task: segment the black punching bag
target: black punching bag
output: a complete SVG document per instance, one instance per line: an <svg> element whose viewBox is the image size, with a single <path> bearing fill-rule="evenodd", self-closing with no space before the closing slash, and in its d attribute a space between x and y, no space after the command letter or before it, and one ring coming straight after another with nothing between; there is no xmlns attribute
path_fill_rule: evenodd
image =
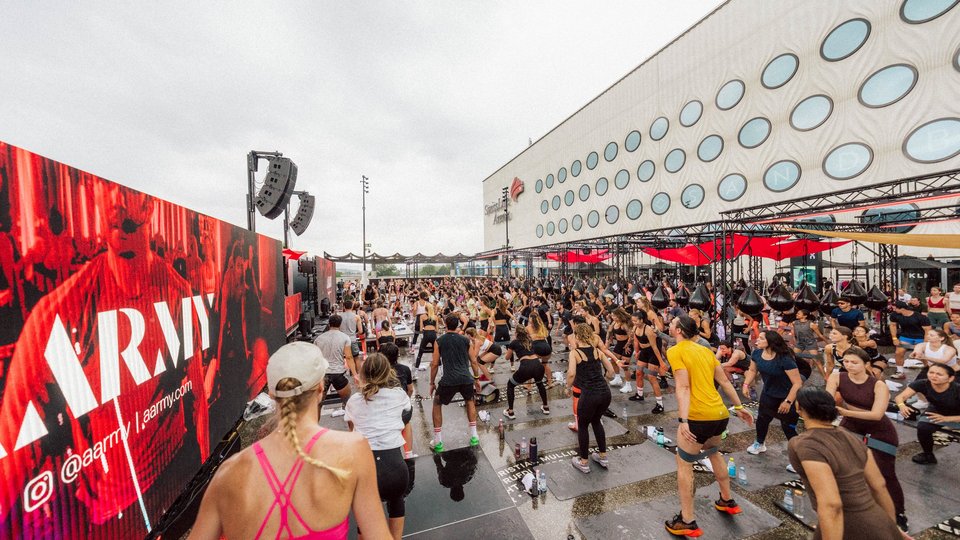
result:
<svg viewBox="0 0 960 540"><path fill-rule="evenodd" d="M711 307L710 294L706 287L703 283L699 283L689 299L688 304L691 309L696 309L705 312L709 311Z"/></svg>
<svg viewBox="0 0 960 540"><path fill-rule="evenodd" d="M839 297L833 288L828 288L821 299L821 312L828 315L832 313L832 311L838 307L838 303Z"/></svg>
<svg viewBox="0 0 960 540"><path fill-rule="evenodd" d="M868 293L866 299L863 303L867 308L875 310L884 310L888 305L889 299L879 287L875 284Z"/></svg>
<svg viewBox="0 0 960 540"><path fill-rule="evenodd" d="M767 298L767 302L771 308L779 312L789 311L794 305L794 301L792 295L785 285L781 284L774 289L774 291Z"/></svg>
<svg viewBox="0 0 960 540"><path fill-rule="evenodd" d="M753 317L760 315L764 306L764 302L756 292L752 285L748 285L738 300L737 307L744 313Z"/></svg>
<svg viewBox="0 0 960 540"><path fill-rule="evenodd" d="M675 299L678 305L684 307L688 306L690 295L686 287L682 282L675 294Z"/></svg>
<svg viewBox="0 0 960 540"><path fill-rule="evenodd" d="M847 286L842 292L840 298L846 300L851 303L852 306L858 306L866 301L867 297L867 292L862 284L858 280L854 279L849 282Z"/></svg>
<svg viewBox="0 0 960 540"><path fill-rule="evenodd" d="M795 302L795 308L805 310L809 313L812 313L820 309L820 299L812 289L804 281Z"/></svg>
<svg viewBox="0 0 960 540"><path fill-rule="evenodd" d="M669 304L669 298L666 292L662 286L658 286L650 299L651 303L656 309L661 310L666 308Z"/></svg>

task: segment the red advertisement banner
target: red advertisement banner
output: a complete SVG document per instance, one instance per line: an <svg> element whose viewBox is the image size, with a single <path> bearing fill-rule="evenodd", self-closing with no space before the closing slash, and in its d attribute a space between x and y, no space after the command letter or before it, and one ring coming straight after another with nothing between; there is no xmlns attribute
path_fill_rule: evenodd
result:
<svg viewBox="0 0 960 540"><path fill-rule="evenodd" d="M285 297L285 309L284 313L285 331L289 334L298 324L302 312L301 293L297 293L293 295Z"/></svg>
<svg viewBox="0 0 960 540"><path fill-rule="evenodd" d="M166 510L264 383L267 357L284 342L281 256L279 242L0 142L0 538L141 538Z"/></svg>

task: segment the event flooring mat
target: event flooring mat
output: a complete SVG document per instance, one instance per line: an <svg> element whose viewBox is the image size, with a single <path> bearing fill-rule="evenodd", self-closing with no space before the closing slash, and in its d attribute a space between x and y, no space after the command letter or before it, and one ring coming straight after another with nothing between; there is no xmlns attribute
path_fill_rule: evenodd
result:
<svg viewBox="0 0 960 540"><path fill-rule="evenodd" d="M748 484L740 487L751 492L757 491L772 486L778 485L790 480L798 480L799 476L786 470L786 467L789 463L786 441L767 445L768 451L755 456L747 453L746 450L723 455L725 463L732 456L736 465L745 467Z"/></svg>
<svg viewBox="0 0 960 540"><path fill-rule="evenodd" d="M452 538L480 538L512 540L530 540L534 538L525 523L519 511L515 508L508 508L494 512L458 521L439 527L403 535L404 538L412 538L418 540L448 540Z"/></svg>
<svg viewBox="0 0 960 540"><path fill-rule="evenodd" d="M594 462L590 461L591 473L585 474L573 467L569 458L542 466L542 470L547 474L547 486L557 499L565 500L587 494L606 490L676 472L676 459L672 453L649 442L639 444L614 450L608 452L609 468L604 469Z"/></svg>
<svg viewBox="0 0 960 540"><path fill-rule="evenodd" d="M563 421L530 428L508 431L506 437L508 448L513 449L516 442L520 442L525 436L528 442L534 437L538 438L538 451L544 452L578 445L577 434L568 429L567 422ZM602 421L607 439L627 433L627 429L617 421L604 417ZM592 430L591 431L591 445L596 443ZM568 421L573 420L572 415Z"/></svg>

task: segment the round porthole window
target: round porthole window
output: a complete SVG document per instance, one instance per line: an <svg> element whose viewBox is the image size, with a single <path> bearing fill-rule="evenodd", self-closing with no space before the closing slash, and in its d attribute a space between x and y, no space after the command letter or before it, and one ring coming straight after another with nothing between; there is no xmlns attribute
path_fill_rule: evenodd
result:
<svg viewBox="0 0 960 540"><path fill-rule="evenodd" d="M915 222L919 220L920 214L916 205L912 204L906 204L889 207L867 209L861 216L861 223L868 224L873 224ZM904 225L902 226L889 227L883 230L890 233L907 233L913 229L915 225Z"/></svg>
<svg viewBox="0 0 960 540"><path fill-rule="evenodd" d="M717 134L707 136L703 139L698 147L697 153L700 160L704 162L710 162L716 159L722 152L724 143L722 138Z"/></svg>
<svg viewBox="0 0 960 540"><path fill-rule="evenodd" d="M670 196L664 192L658 192L653 198L651 202L651 210L658 215L663 215L669 210L670 204Z"/></svg>
<svg viewBox="0 0 960 540"><path fill-rule="evenodd" d="M587 201L590 195L591 190L589 184L583 184L579 189L579 199L582 201Z"/></svg>
<svg viewBox="0 0 960 540"><path fill-rule="evenodd" d="M807 131L815 129L824 123L832 113L833 109L833 102L828 96L820 94L808 97L798 103L792 112L790 118L791 127L800 131Z"/></svg>
<svg viewBox="0 0 960 540"><path fill-rule="evenodd" d="M543 189L543 183L542 179L538 179L535 184L535 190L537 193L541 193Z"/></svg>
<svg viewBox="0 0 960 540"><path fill-rule="evenodd" d="M649 181L652 177L655 171L655 163L651 160L644 160L639 166L637 170L637 177L641 182L645 182Z"/></svg>
<svg viewBox="0 0 960 540"><path fill-rule="evenodd" d="M744 83L740 80L735 79L728 82L723 85L718 92L716 98L716 104L719 109L724 110L728 110L733 108L740 102L744 95L745 89Z"/></svg>
<svg viewBox="0 0 960 540"><path fill-rule="evenodd" d="M801 175L801 170L799 164L791 160L782 160L771 165L764 174L763 179L764 185L770 190L774 192L783 192L788 190L795 186Z"/></svg>
<svg viewBox="0 0 960 540"><path fill-rule="evenodd" d="M630 177L629 172L626 170L622 169L616 174L615 178L614 183L617 188L621 190L625 189L628 186Z"/></svg>
<svg viewBox="0 0 960 540"><path fill-rule="evenodd" d="M913 89L917 82L918 76L917 70L912 66L905 64L894 64L881 69L868 77L861 86L858 95L859 102L868 107L875 108L888 106L902 99Z"/></svg>
<svg viewBox="0 0 960 540"><path fill-rule="evenodd" d="M651 124L650 131L650 136L652 140L659 141L665 136L669 128L669 121L664 117L659 117Z"/></svg>
<svg viewBox="0 0 960 540"><path fill-rule="evenodd" d="M823 162L823 171L830 177L839 180L844 180L856 177L865 171L871 164L873 160L873 152L871 148L861 143L849 143L838 146L829 152Z"/></svg>
<svg viewBox="0 0 960 540"><path fill-rule="evenodd" d="M634 152L639 146L641 142L641 135L639 131L635 130L629 133L624 141L624 145L625 149L629 152Z"/></svg>
<svg viewBox="0 0 960 540"><path fill-rule="evenodd" d="M568 222L566 218L563 218L558 221L557 227L560 234L563 234L567 232L568 228Z"/></svg>
<svg viewBox="0 0 960 540"><path fill-rule="evenodd" d="M542 214L546 214L549 210L549 203L547 200L543 200L541 203L540 207L541 211Z"/></svg>
<svg viewBox="0 0 960 540"><path fill-rule="evenodd" d="M906 22L913 24L918 24L930 21L942 15L958 4L958 0L905 0L901 6L900 11L901 18Z"/></svg>
<svg viewBox="0 0 960 540"><path fill-rule="evenodd" d="M681 196L681 202L684 207L688 209L695 209L703 203L705 196L705 190L700 184L692 184L683 189Z"/></svg>
<svg viewBox="0 0 960 540"><path fill-rule="evenodd" d="M555 226L554 222L550 221L548 223L546 228L548 236L553 236L555 232Z"/></svg>
<svg viewBox="0 0 960 540"><path fill-rule="evenodd" d="M681 169L685 162L685 152L681 149L677 148L670 151L667 155L664 161L664 166L667 171L671 173L675 173Z"/></svg>
<svg viewBox="0 0 960 540"><path fill-rule="evenodd" d="M577 160L575 160L572 164L570 170L571 174L575 177L579 176L580 172L581 174L582 166L581 161Z"/></svg>
<svg viewBox="0 0 960 540"><path fill-rule="evenodd" d="M723 200L729 202L735 201L744 195L747 187L747 180L742 174L732 173L724 177L718 184L718 196Z"/></svg>
<svg viewBox="0 0 960 540"><path fill-rule="evenodd" d="M567 206L571 206L575 201L575 195L573 191L572 190L568 190L564 195L564 202Z"/></svg>
<svg viewBox="0 0 960 540"><path fill-rule="evenodd" d="M591 152L588 156L586 161L587 169L592 170L597 166L599 157L597 152Z"/></svg>
<svg viewBox="0 0 960 540"><path fill-rule="evenodd" d="M604 157L607 162L613 161L616 157L618 153L618 145L614 142L609 142L604 151Z"/></svg>
<svg viewBox="0 0 960 540"><path fill-rule="evenodd" d="M842 60L852 55L860 49L869 37L871 30L871 25L866 19L856 18L847 21L839 25L830 32L821 44L820 54L825 60L832 61Z"/></svg>
<svg viewBox="0 0 960 540"><path fill-rule="evenodd" d="M542 224L538 224L536 227L536 234L538 238L542 238L544 235L544 228Z"/></svg>
<svg viewBox="0 0 960 540"><path fill-rule="evenodd" d="M581 230L583 223L583 219L581 215L578 214L573 216L571 220L571 225L574 231L578 231Z"/></svg>
<svg viewBox="0 0 960 540"><path fill-rule="evenodd" d="M643 206L641 201L637 199L632 199L627 205L626 209L626 213L627 217L631 220L635 220L639 218L642 214Z"/></svg>
<svg viewBox="0 0 960 540"><path fill-rule="evenodd" d="M567 172L566 168L561 167L557 174L557 181L560 183L566 182L565 181L567 177Z"/></svg>
<svg viewBox="0 0 960 540"><path fill-rule="evenodd" d="M907 136L903 146L904 154L912 160L921 163L933 163L950 159L960 154L960 118L942 118L925 123L916 128Z"/></svg>
<svg viewBox="0 0 960 540"><path fill-rule="evenodd" d="M605 214L605 219L608 224L614 224L618 221L620 213L619 208L615 205L611 205L606 209Z"/></svg>
<svg viewBox="0 0 960 540"><path fill-rule="evenodd" d="M558 210L560 208L561 204L561 199L559 195L555 195L552 200L552 207L554 210Z"/></svg>
<svg viewBox="0 0 960 540"><path fill-rule="evenodd" d="M589 212L587 219L588 224L592 229L598 226L600 218L598 211L594 210Z"/></svg>
<svg viewBox="0 0 960 540"><path fill-rule="evenodd" d="M703 110L703 106L701 102L697 100L692 100L685 105L681 110L679 119L682 126L687 127L692 126L698 122L702 115Z"/></svg>
<svg viewBox="0 0 960 540"><path fill-rule="evenodd" d="M796 73L799 65L799 61L797 56L791 53L785 53L771 60L764 69L761 77L761 81L764 87L770 89L775 89L781 87L791 80Z"/></svg>
<svg viewBox="0 0 960 540"><path fill-rule="evenodd" d="M771 125L768 119L761 117L757 117L750 120L743 125L739 133L738 138L739 143L745 148L751 149L760 146L770 136Z"/></svg>
<svg viewBox="0 0 960 540"><path fill-rule="evenodd" d="M554 178L553 174L548 174L545 181L545 187L549 189L553 187L554 183Z"/></svg>
<svg viewBox="0 0 960 540"><path fill-rule="evenodd" d="M608 190L609 184L607 178L601 177L596 182L594 190L597 195L601 196L605 195Z"/></svg>

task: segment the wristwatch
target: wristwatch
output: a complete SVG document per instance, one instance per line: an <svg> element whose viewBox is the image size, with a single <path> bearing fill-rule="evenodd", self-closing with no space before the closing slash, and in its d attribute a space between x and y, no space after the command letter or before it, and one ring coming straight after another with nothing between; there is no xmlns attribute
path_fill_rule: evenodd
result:
<svg viewBox="0 0 960 540"><path fill-rule="evenodd" d="M687 423L687 419L681 418L679 418L677 419L678 423L683 424Z"/></svg>

